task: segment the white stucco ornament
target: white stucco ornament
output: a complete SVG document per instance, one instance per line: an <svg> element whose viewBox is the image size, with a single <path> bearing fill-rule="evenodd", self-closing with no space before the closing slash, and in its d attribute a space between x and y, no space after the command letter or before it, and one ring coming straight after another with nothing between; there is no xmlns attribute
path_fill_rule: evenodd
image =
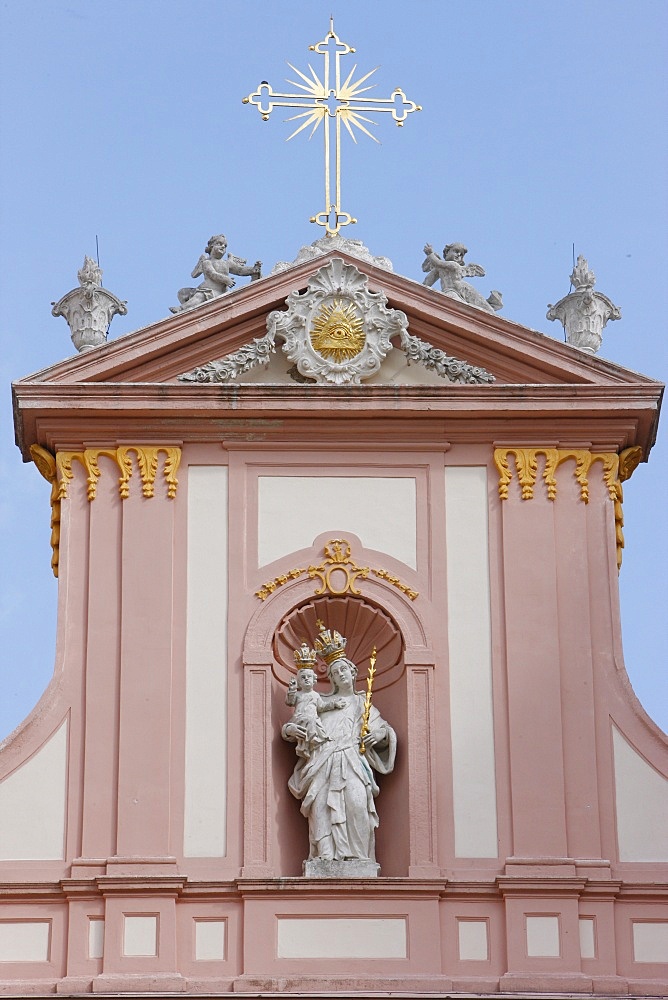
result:
<svg viewBox="0 0 668 1000"><path fill-rule="evenodd" d="M301 263L315 258L333 250L339 250L368 263L389 271L393 271L393 265L389 258L382 256L374 256L361 240L351 238L338 234L322 237L310 244L302 246L298 254L292 262L280 261L275 264L270 273L271 275L282 272Z"/></svg>
<svg viewBox="0 0 668 1000"><path fill-rule="evenodd" d="M355 267L335 257L312 277L305 293L293 292L287 298L288 311L274 311L268 316L267 328L284 341L283 351L302 376L314 379L317 384L355 385L375 374L392 347L391 338L407 329L408 321L404 312L387 308L385 294L368 290L368 278Z"/></svg>
<svg viewBox="0 0 668 1000"><path fill-rule="evenodd" d="M602 341L602 332L608 321L621 319L621 310L605 295L592 289L596 281L594 272L589 268L587 260L581 254L569 278L574 289L554 305L548 305L547 320L558 320L562 323L568 343L582 350L594 354L600 349Z"/></svg>
<svg viewBox="0 0 668 1000"><path fill-rule="evenodd" d="M387 307L385 293L369 291L367 276L340 258L334 258L312 275L305 292L291 291L286 300L287 310L274 310L267 316L267 333L219 360L213 361L178 376L180 381L205 383L230 382L255 368L267 365L279 342L292 367L289 374L295 381L334 386L359 385L376 374L390 351L396 348L403 350L409 364L416 363L452 383L491 384L495 377L483 369L451 356L408 332L408 320L405 312Z"/></svg>

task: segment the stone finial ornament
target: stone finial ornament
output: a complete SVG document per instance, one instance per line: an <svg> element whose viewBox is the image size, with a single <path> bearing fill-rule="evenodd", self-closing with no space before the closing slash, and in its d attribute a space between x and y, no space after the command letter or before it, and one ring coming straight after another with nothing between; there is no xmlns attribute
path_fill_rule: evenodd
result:
<svg viewBox="0 0 668 1000"><path fill-rule="evenodd" d="M191 275L194 279L202 275L204 279L199 286L182 288L178 292L179 305L170 307L171 313L177 313L197 307L225 293L236 284L233 275L242 276L250 276L252 281L261 277L262 261L257 261L252 266L248 266L245 259L239 258L228 253L227 259L224 259L228 243L224 234L211 236Z"/></svg>
<svg viewBox="0 0 668 1000"><path fill-rule="evenodd" d="M94 260L85 255L83 266L77 273L80 286L69 291L57 302L52 302L52 316L63 316L70 327L72 341L79 352L89 351L105 343L112 318L117 314L122 315L127 314L126 301L122 301L102 286L102 270Z"/></svg>
<svg viewBox="0 0 668 1000"><path fill-rule="evenodd" d="M547 320L558 320L562 323L568 343L584 351L594 354L599 350L602 342L602 332L608 321L621 319L621 311L606 295L593 290L596 278L583 255L579 255L570 277L573 290L554 305L548 305Z"/></svg>
<svg viewBox="0 0 668 1000"><path fill-rule="evenodd" d="M430 288L440 279L440 291L450 297L490 312L499 311L503 305L501 292L493 290L487 299L469 283L463 280L466 277L485 277L485 270L479 264L465 264L464 258L468 251L462 243L455 243L445 246L442 257L435 253L431 244L425 244L424 251L426 256L421 269L428 274L422 283Z"/></svg>

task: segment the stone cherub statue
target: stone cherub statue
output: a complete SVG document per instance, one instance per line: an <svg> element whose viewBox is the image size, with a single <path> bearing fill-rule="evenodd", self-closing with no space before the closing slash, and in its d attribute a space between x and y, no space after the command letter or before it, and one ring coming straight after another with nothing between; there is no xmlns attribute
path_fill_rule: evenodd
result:
<svg viewBox="0 0 668 1000"><path fill-rule="evenodd" d="M203 275L204 279L200 286L183 288L178 291L179 305L170 307L171 313L177 313L194 308L223 294L236 284L232 275L250 276L252 281L261 277L262 261L256 261L254 265L248 266L245 260L228 254L227 260L223 259L227 249L227 238L222 234L212 236L192 272L192 277L196 278Z"/></svg>
<svg viewBox="0 0 668 1000"><path fill-rule="evenodd" d="M304 862L304 875L312 877L376 877L379 868L375 860L375 831L379 822L374 800L379 790L373 771L383 774L393 771L396 751L396 735L371 702L370 685L366 696L354 688L357 666L344 656L346 641L337 631L328 629L319 621L320 632L312 651L305 643L295 653L296 662L312 672L318 654L325 661L332 691L320 698L321 706L312 698L300 704L299 698L309 698L305 685L302 694L297 694L298 682L293 687L297 705L294 716L282 728L282 738L297 745L297 762L288 784L290 792L301 801L301 813L308 819L310 850L308 860ZM308 743L308 756L303 752Z"/></svg>
<svg viewBox="0 0 668 1000"><path fill-rule="evenodd" d="M291 679L286 697L286 704L295 708L289 724L305 730L305 736L297 739L296 754L309 759L313 750L319 745L330 739L318 718L321 713L345 708L345 702L341 699L326 702L315 689L317 681L315 670L304 663L315 662L315 653L309 649L305 642L300 649L295 651L296 662L301 665L297 672L297 676Z"/></svg>
<svg viewBox="0 0 668 1000"><path fill-rule="evenodd" d="M442 257L435 253L430 243L425 245L424 250L426 257L422 265L422 270L428 273L423 283L431 288L440 277L441 290L445 295L490 312L499 311L503 305L501 292L492 291L487 299L469 283L463 280L466 277L483 277L486 273L479 264L465 264L464 257L468 251L462 243L455 243L445 246Z"/></svg>

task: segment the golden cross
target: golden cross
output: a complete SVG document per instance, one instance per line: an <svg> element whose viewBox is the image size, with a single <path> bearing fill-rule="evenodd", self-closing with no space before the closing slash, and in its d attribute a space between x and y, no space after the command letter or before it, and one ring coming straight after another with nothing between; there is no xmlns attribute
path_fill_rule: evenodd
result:
<svg viewBox="0 0 668 1000"><path fill-rule="evenodd" d="M325 209L309 219L324 227L328 236L336 235L341 227L358 221L341 208L341 122L356 143L354 127L379 142L363 123L375 125L374 121L363 114L389 112L398 126L402 126L409 113L422 108L407 98L401 88L396 88L389 98L360 97L376 85L362 86L376 70L372 70L357 80L353 80L356 64L342 84L340 57L356 51L335 34L333 18L331 18L329 31L323 40L311 46L310 50L324 56L324 72L322 81L309 64L310 77L288 63L290 67L303 82L287 80L304 93L275 93L266 81L262 81L257 90L242 101L256 106L265 122L275 107L304 109L287 121L304 120L289 137L288 141L308 126L312 126L309 139L324 122L325 181ZM334 143L331 138L332 120L335 124ZM334 177L334 193L332 197L332 173Z"/></svg>

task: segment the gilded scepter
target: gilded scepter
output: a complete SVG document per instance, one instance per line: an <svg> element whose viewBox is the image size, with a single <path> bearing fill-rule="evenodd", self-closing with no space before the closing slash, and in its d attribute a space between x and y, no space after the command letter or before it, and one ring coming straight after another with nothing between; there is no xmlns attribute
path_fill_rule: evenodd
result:
<svg viewBox="0 0 668 1000"><path fill-rule="evenodd" d="M372 651L367 679L367 687L362 718L362 723L360 733L360 754L366 754L365 738L369 732L369 722L371 707L372 692L373 680L375 672L375 666L377 654L375 645Z"/></svg>

